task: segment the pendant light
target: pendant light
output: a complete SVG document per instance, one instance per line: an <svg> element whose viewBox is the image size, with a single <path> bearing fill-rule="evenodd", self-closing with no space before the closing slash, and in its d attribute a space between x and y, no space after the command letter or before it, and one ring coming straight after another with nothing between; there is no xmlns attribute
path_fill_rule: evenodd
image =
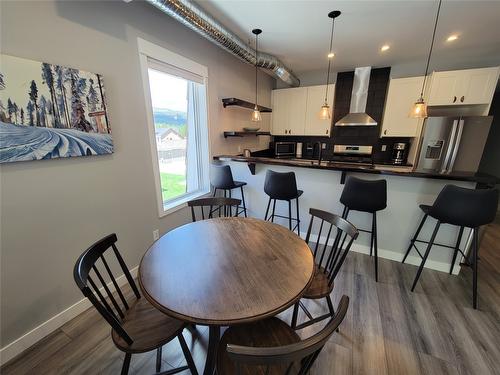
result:
<svg viewBox="0 0 500 375"><path fill-rule="evenodd" d="M260 122L261 120L261 114L258 108L257 102L258 84L258 68L257 64L258 58L258 35L262 33L262 29L253 29L252 32L255 36L255 104L254 109L252 113L251 120L253 122Z"/></svg>
<svg viewBox="0 0 500 375"><path fill-rule="evenodd" d="M325 97L324 104L323 104L319 113L319 120L331 120L331 109L328 103L328 93L330 73L331 64L334 54L332 50L332 46L334 29L334 22L335 18L339 16L341 12L337 10L332 12L328 13L328 17L332 19L332 23L330 43L329 51L328 56L328 64Z"/></svg>
<svg viewBox="0 0 500 375"><path fill-rule="evenodd" d="M421 92L419 99L415 102L410 111L409 117L416 118L427 118L427 105L423 97L424 90L428 72L429 64L433 48L434 41L438 22L439 16L442 0L439 0L434 28L428 57Z"/></svg>

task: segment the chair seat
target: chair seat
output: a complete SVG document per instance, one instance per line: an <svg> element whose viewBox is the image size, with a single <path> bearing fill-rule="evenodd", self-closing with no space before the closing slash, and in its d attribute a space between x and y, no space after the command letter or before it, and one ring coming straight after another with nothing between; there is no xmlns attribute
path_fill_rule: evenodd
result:
<svg viewBox="0 0 500 375"><path fill-rule="evenodd" d="M315 273L312 281L305 293L304 292L303 298L312 299L316 299L324 297L328 295L332 292L333 288L333 282L332 285L328 285L328 276L325 271L323 267L315 267Z"/></svg>
<svg viewBox="0 0 500 375"><path fill-rule="evenodd" d="M172 318L161 312L153 306L143 297L133 304L128 311L124 311L125 317L122 322L122 326L128 334L134 341L130 346L115 330L112 330L112 337L116 346L121 350L128 353L140 353L153 350L167 343L177 336L185 328L185 323L179 320Z"/></svg>
<svg viewBox="0 0 500 375"><path fill-rule="evenodd" d="M275 317L248 324L232 326L227 329L221 338L218 351L216 367L218 375L232 375L237 374L235 363L230 359L226 350L227 344L230 344L253 347L269 347L282 346L300 342L300 338L292 328L278 318ZM289 364L282 364L269 367L269 372L266 372L266 366L242 365L241 375L262 375L266 374L273 375L281 375L285 373ZM294 363L291 373L293 374L298 373L299 365Z"/></svg>
<svg viewBox="0 0 500 375"><path fill-rule="evenodd" d="M422 211L426 214L429 214L430 210L433 207L429 205L420 204L419 206Z"/></svg>
<svg viewBox="0 0 500 375"><path fill-rule="evenodd" d="M299 198L303 193L303 191L301 190L297 190L297 195L293 196L289 198L288 197L274 196L270 196L271 199L282 200L290 200Z"/></svg>
<svg viewBox="0 0 500 375"><path fill-rule="evenodd" d="M234 187L232 188L237 188L247 185L247 183L246 182L238 181L234 181Z"/></svg>

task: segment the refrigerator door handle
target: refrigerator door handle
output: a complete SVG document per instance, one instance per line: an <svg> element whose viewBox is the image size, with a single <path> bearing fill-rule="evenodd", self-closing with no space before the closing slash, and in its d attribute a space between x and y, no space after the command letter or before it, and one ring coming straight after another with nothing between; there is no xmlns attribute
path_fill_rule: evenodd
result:
<svg viewBox="0 0 500 375"><path fill-rule="evenodd" d="M459 120L457 119L452 121L454 122L453 123L450 137L449 138L449 142L446 148L446 152L445 157L441 166L441 173L447 173L450 160L454 148L455 142L455 138L457 130Z"/></svg>
<svg viewBox="0 0 500 375"><path fill-rule="evenodd" d="M452 172L453 167L457 156L460 143L464 126L464 119L460 119L458 122L457 133L452 148L453 149L450 161L447 170L448 173Z"/></svg>

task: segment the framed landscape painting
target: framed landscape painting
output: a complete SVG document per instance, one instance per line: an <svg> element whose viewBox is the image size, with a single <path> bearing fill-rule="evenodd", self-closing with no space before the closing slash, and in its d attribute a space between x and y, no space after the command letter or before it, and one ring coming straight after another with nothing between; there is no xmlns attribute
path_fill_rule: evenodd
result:
<svg viewBox="0 0 500 375"><path fill-rule="evenodd" d="M113 153L113 146L110 126L106 109L103 81L101 75L70 68L1 54L0 59L0 163L106 154Z"/></svg>

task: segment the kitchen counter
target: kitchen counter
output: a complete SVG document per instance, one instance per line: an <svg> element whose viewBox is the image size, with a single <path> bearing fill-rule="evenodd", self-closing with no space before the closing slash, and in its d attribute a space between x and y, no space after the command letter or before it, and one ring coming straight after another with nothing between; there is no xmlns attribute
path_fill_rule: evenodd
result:
<svg viewBox="0 0 500 375"><path fill-rule="evenodd" d="M410 177L437 179L474 182L480 185L494 185L500 183L500 178L495 176L483 173L479 173L454 171L450 173L427 172L421 171L414 171L412 167L404 166L394 166L381 164L367 165L361 165L329 161L323 160L320 165L317 160L296 158L282 159L270 157L256 156L245 157L241 155L220 155L214 157L214 160L226 161L247 162L253 175L255 172L255 164L262 164L288 166L317 169L347 172L352 172Z"/></svg>
<svg viewBox="0 0 500 375"><path fill-rule="evenodd" d="M244 181L248 184L244 188L246 205L249 216L263 218L268 202L268 197L264 192L265 177L268 170L283 172L293 171L296 175L297 187L304 192L300 199L299 214L303 238L310 218L309 208L318 208L330 212L340 214L344 208L339 200L343 190L346 176L351 175L368 180L376 180L382 177L387 181L387 208L377 213L379 254L381 258L401 261L411 239L423 214L418 205L422 204L431 205L445 185L450 183L465 188L480 188L496 183L499 179L493 176L470 173L458 173L446 174L414 172L411 166L361 165L334 163L326 161L318 165L317 160L299 159L278 159L259 154L250 157L222 155L213 158L231 166L233 178L238 181ZM451 248L435 246L426 263L426 268L449 272L453 253ZM456 227L443 225L436 242L454 247L458 231ZM371 227L371 216L361 212L353 211L348 218L357 228L366 229ZM362 232L351 249L366 254L370 253L370 236ZM430 238L434 224L434 220L427 220L419 237L424 240ZM416 252L412 251L407 259L407 263L419 265L421 260ZM466 230L462 244L462 249L467 249L471 242L470 230ZM277 202L276 207L278 214L286 214L288 209L286 202ZM277 217L274 221L288 227L288 220ZM454 275L460 271L458 256L453 267ZM417 244L421 253L425 250L425 244ZM235 192L233 196L239 198L239 194Z"/></svg>

